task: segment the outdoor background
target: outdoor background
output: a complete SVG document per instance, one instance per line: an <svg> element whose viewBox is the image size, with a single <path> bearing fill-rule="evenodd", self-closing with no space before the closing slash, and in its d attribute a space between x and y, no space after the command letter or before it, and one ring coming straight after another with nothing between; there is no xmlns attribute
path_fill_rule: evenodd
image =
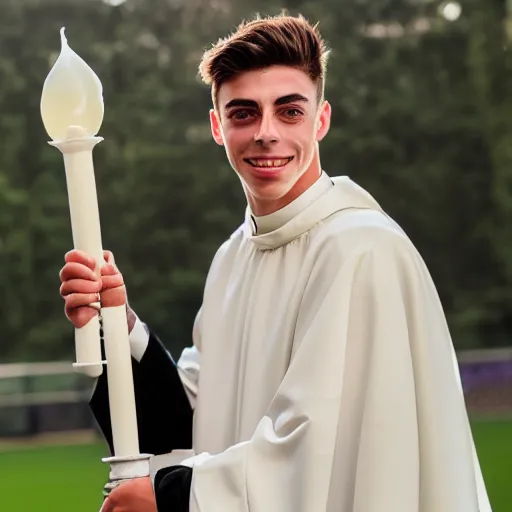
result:
<svg viewBox="0 0 512 512"><path fill-rule="evenodd" d="M403 226L424 257L438 287L457 350L478 451L495 512L512 511L512 414L512 94L512 2L501 0L294 0L0 0L0 364L0 470L0 509L11 512L62 511L84 512L98 509L107 471L99 459L107 454L103 442L89 433L95 428L85 404L91 385L67 371L74 358L73 332L63 313L58 274L72 242L62 154L48 145L39 110L42 85L60 50L59 28L65 26L69 44L96 71L104 86L105 116L100 134L105 140L94 150L104 247L113 251L126 280L131 306L153 328L176 356L190 341L191 325L200 303L206 273L215 250L242 221L245 201L240 184L209 132L210 91L198 80L197 65L206 47L235 28L243 18L277 14L285 7L291 14L301 13L318 24L331 49L326 92L333 109L332 131L321 145L323 167L330 175L347 175L369 190L389 213ZM19 364L64 361L57 371Z"/></svg>

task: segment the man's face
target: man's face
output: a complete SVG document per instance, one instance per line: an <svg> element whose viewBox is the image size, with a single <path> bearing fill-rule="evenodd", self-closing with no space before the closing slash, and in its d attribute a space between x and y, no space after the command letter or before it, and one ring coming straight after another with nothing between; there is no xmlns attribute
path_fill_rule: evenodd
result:
<svg viewBox="0 0 512 512"><path fill-rule="evenodd" d="M218 91L217 110L210 113L213 137L218 144L225 146L228 160L241 179L249 203L255 215L263 215L276 211L292 201L316 181L321 171L317 144L328 132L330 121L330 107L327 101L318 106L316 84L302 71L287 66L273 66L265 69L246 72L222 85Z"/></svg>

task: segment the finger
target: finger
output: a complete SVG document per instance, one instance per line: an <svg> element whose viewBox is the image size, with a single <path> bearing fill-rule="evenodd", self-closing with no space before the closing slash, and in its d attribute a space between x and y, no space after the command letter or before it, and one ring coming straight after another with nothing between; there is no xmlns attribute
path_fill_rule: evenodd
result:
<svg viewBox="0 0 512 512"><path fill-rule="evenodd" d="M70 294L76 293L85 294L97 293L101 291L102 285L102 280L93 281L81 279L72 279L62 283L60 287L60 295L64 297Z"/></svg>
<svg viewBox="0 0 512 512"><path fill-rule="evenodd" d="M124 510L132 510L126 498L126 486L131 481L119 483L111 490L106 500L106 511L101 512L120 512Z"/></svg>
<svg viewBox="0 0 512 512"><path fill-rule="evenodd" d="M117 268L114 265L110 264L105 264L101 269L101 275L104 276L119 274L119 272Z"/></svg>
<svg viewBox="0 0 512 512"><path fill-rule="evenodd" d="M99 298L97 293L84 294L80 293L73 293L68 295L64 298L66 310L70 311L73 309L84 306L89 306L94 303L97 303Z"/></svg>
<svg viewBox="0 0 512 512"><path fill-rule="evenodd" d="M124 282L123 277L120 273L112 276L102 276L102 291L111 289L119 287L124 285Z"/></svg>
<svg viewBox="0 0 512 512"><path fill-rule="evenodd" d="M104 250L103 253L105 262L108 264L114 265L115 267L115 261L114 256L112 252L108 250Z"/></svg>
<svg viewBox="0 0 512 512"><path fill-rule="evenodd" d="M114 506L110 496L106 498L101 508L100 512L114 512Z"/></svg>
<svg viewBox="0 0 512 512"><path fill-rule="evenodd" d="M75 308L69 311L65 309L66 316L72 323L75 328L81 328L90 322L92 318L98 316L98 311L91 307L85 306L83 307Z"/></svg>
<svg viewBox="0 0 512 512"><path fill-rule="evenodd" d="M96 261L94 257L89 254L85 252L80 250L75 249L66 253L64 258L66 263L79 263L86 266L92 270L96 269Z"/></svg>
<svg viewBox="0 0 512 512"><path fill-rule="evenodd" d="M71 279L86 279L94 281L98 279L97 275L90 268L85 265L81 263L69 262L64 265L59 274L61 282L67 281Z"/></svg>
<svg viewBox="0 0 512 512"><path fill-rule="evenodd" d="M126 288L123 286L115 288L106 290L101 292L101 303L103 307L113 307L122 306L126 304Z"/></svg>

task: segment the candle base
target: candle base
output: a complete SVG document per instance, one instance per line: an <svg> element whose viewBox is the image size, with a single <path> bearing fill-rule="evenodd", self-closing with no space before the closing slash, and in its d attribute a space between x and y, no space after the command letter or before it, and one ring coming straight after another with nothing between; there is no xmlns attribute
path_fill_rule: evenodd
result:
<svg viewBox="0 0 512 512"><path fill-rule="evenodd" d="M110 464L109 480L105 485L102 492L104 499L120 484L135 478L141 478L150 476L150 462L152 455L148 454L140 454L140 455L121 457L115 457L103 458L102 462Z"/></svg>

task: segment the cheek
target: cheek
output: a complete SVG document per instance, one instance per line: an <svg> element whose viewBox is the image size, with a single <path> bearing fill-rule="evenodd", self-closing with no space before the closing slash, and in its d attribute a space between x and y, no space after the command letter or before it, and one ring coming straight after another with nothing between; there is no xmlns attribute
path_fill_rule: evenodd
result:
<svg viewBox="0 0 512 512"><path fill-rule="evenodd" d="M295 135L296 139L304 146L309 146L313 144L316 140L317 126L313 119L309 119L296 128Z"/></svg>
<svg viewBox="0 0 512 512"><path fill-rule="evenodd" d="M300 133L296 133L296 135L293 139L292 142L295 146L306 158L315 150L316 144L316 130L314 124L308 124L308 126L304 126Z"/></svg>
<svg viewBox="0 0 512 512"><path fill-rule="evenodd" d="M227 151L231 154L234 155L238 154L244 151L251 142L251 133L248 132L248 130L226 130L224 134L224 138Z"/></svg>

